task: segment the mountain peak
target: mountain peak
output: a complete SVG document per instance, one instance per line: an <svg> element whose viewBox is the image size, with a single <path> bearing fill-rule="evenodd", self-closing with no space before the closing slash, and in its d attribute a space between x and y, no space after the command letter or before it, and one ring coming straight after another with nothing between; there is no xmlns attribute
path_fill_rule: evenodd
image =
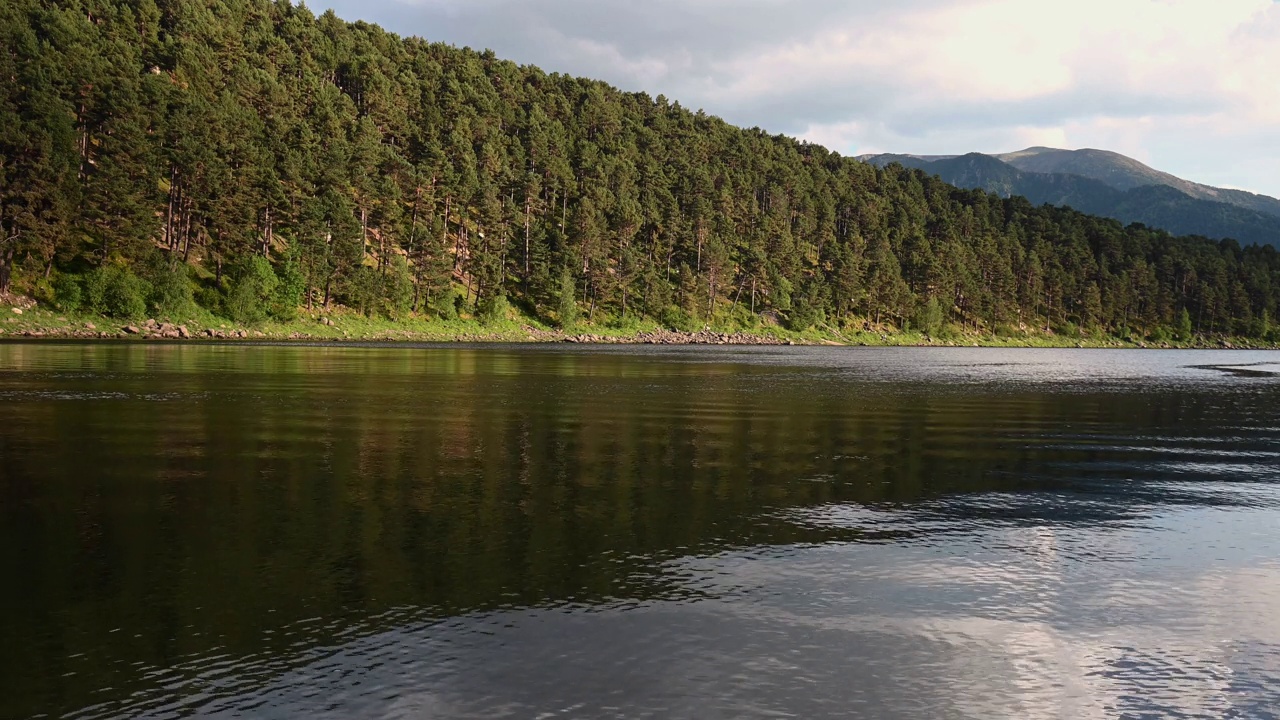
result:
<svg viewBox="0 0 1280 720"><path fill-rule="evenodd" d="M1092 148L1072 150L1035 146L1018 151L994 155L971 153L960 156L884 155L862 157L864 161L880 165L896 162L940 176L943 180L962 187L979 188L1002 196L1021 195L1037 203L1069 206L1088 213L1111 217L1127 222L1139 222L1178 233L1225 237L1280 246L1280 200L1237 190L1213 187L1182 179L1114 151Z"/></svg>

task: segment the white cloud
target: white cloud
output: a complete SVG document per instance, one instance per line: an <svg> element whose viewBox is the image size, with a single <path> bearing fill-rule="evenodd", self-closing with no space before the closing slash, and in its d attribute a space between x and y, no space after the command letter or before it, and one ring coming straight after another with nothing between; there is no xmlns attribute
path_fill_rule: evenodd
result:
<svg viewBox="0 0 1280 720"><path fill-rule="evenodd" d="M740 124L799 135L847 154L874 151L933 153L1012 150L1030 144L1114 149L1190 179L1280 194L1280 6L1274 0L1078 0L1068 3L1015 0L737 0L651 0L642 4L618 0L419 0L415 2L328 0L343 17L373 20L397 32L476 47L491 47L502 56L554 70L602 78L628 89L662 93Z"/></svg>

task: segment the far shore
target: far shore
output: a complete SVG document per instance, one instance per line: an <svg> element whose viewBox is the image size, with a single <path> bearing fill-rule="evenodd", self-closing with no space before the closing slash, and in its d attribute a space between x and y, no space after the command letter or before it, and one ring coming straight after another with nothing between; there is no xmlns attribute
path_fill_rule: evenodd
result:
<svg viewBox="0 0 1280 720"><path fill-rule="evenodd" d="M649 322L620 327L585 324L567 329L542 326L524 317L490 324L472 320L446 321L413 317L400 320L368 317L348 310L304 311L293 322L269 322L258 325L240 325L212 316L189 318L151 318L139 321L125 321L97 316L66 315L37 306L0 308L0 341L27 340L218 342L251 341L294 342L358 341L369 342L466 343L563 343L582 344L792 346L967 347L1280 349L1278 345L1248 338L1198 337L1190 342L1139 340L1100 336L1073 337L1029 330L1022 334L1005 336L954 330L934 336L925 333L862 329L851 332L822 327L798 333L775 325L747 329L706 327L693 330L671 330Z"/></svg>

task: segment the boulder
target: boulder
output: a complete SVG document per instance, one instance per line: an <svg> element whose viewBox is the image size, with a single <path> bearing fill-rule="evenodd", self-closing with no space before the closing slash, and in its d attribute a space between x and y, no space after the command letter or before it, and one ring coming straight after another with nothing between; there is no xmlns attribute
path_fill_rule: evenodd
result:
<svg viewBox="0 0 1280 720"><path fill-rule="evenodd" d="M136 326L129 325L131 326L125 326L122 330L125 334L136 335L142 331Z"/></svg>
<svg viewBox="0 0 1280 720"><path fill-rule="evenodd" d="M179 336L184 339L187 339L191 337L190 333L186 326L177 326L176 330Z"/></svg>
<svg viewBox="0 0 1280 720"><path fill-rule="evenodd" d="M24 314L22 309L17 307L13 307L12 312L16 315L20 315Z"/></svg>
<svg viewBox="0 0 1280 720"><path fill-rule="evenodd" d="M85 329L90 330L96 330L96 327L94 323L90 322L86 322L85 325Z"/></svg>

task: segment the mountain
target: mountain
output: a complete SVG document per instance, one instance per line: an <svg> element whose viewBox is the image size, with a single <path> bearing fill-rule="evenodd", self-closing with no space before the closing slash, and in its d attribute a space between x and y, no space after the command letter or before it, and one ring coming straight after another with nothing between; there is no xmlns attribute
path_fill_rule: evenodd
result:
<svg viewBox="0 0 1280 720"><path fill-rule="evenodd" d="M1280 217L1280 199L1239 190L1214 187L1182 179L1165 172L1156 170L1134 159L1114 152L1092 149L1068 150L1034 147L1022 151L994 156L1023 171L1041 173L1059 173L1072 174L1099 180L1113 187L1123 190L1152 185L1162 185L1175 188L1194 198L1225 203L1267 214Z"/></svg>
<svg viewBox="0 0 1280 720"><path fill-rule="evenodd" d="M494 54L399 35L282 0L6 0L0 8L0 200L0 297L12 287L68 314L82 309L121 318L225 317L246 325L338 304L370 316L456 319L460 314L488 322L601 323L626 326L644 319L677 328L753 328L780 320L797 331L818 326L845 331L910 327L932 333L954 327L987 333L1019 333L1025 328L1160 337L1231 333L1268 337L1280 300L1280 254L1272 248L1180 236L1016 197L1019 192L1138 219L1231 221L1240 238L1257 237L1235 206L1215 204L1160 185L1120 190L1081 175L1029 172L992 157L908 158L928 171L870 165L793 138L739 127L671 100L502 60ZM956 187L930 175L936 171L997 194Z"/></svg>
<svg viewBox="0 0 1280 720"><path fill-rule="evenodd" d="M1140 223L1178 234L1235 239L1241 242L1280 246L1280 200L1235 190L1226 190L1190 182L1153 169L1118 153L1096 150L1061 150L1037 147L1017 152L995 155L972 153L961 156L927 156L896 154L868 155L858 159L883 167L892 162L937 175L944 181L962 187L985 190L1005 197L1022 196L1037 204L1061 206L1130 223Z"/></svg>

